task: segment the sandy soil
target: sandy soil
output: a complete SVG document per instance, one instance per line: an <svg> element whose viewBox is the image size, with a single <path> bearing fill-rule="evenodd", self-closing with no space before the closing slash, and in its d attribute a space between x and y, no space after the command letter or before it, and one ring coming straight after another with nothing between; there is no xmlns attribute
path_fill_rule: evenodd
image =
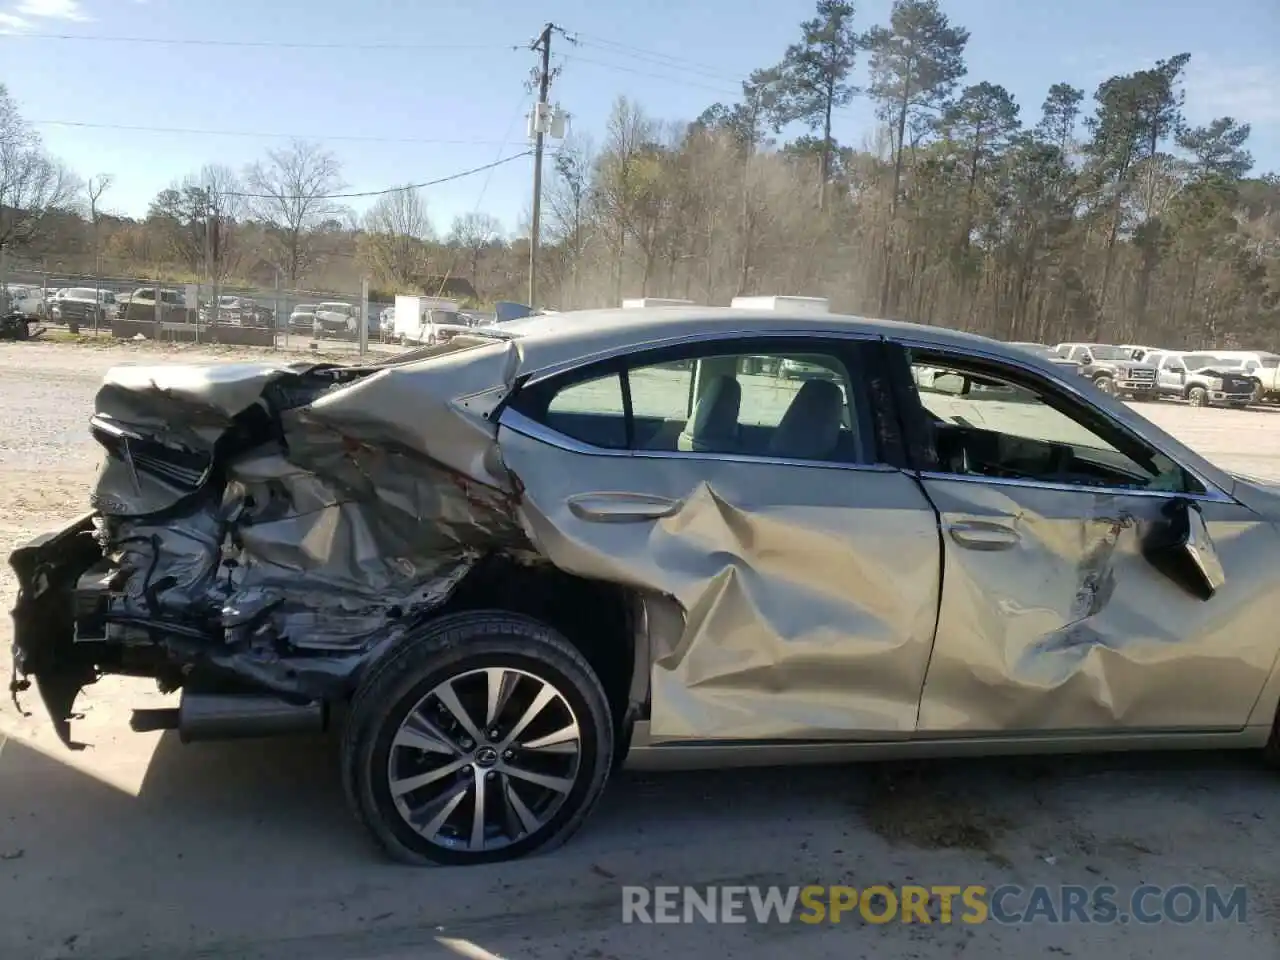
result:
<svg viewBox="0 0 1280 960"><path fill-rule="evenodd" d="M104 681L83 697L77 735L92 746L74 755L55 743L38 702L28 718L0 705L0 958L386 960L462 956L590 960L667 957L811 958L1024 957L1044 953L1104 960L1123 958L1273 960L1280 952L1280 781L1244 756L1151 756L915 764L618 778L584 832L559 853L506 866L446 871L391 867L370 849L344 808L330 739L181 746L170 736L130 734L127 713L150 698L144 685ZM1247 921L1217 925L865 925L622 925L619 885L624 884L1080 884L1247 885ZM84 425L100 374L113 363L249 357L255 353L0 344L0 391L7 415L0 427L0 555L22 539L79 513L98 458ZM1225 467L1280 477L1280 411L1195 410L1161 402L1140 410ZM9 604L13 582L4 568L0 592ZM0 627L0 649L10 639L7 620Z"/></svg>

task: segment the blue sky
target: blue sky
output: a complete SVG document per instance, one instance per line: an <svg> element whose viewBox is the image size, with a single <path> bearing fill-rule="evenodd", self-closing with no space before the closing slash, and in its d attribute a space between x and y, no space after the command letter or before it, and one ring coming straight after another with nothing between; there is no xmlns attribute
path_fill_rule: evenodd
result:
<svg viewBox="0 0 1280 960"><path fill-rule="evenodd" d="M51 148L82 176L111 172L116 183L103 202L116 211L139 216L157 190L212 160L238 168L298 134L324 141L341 159L349 190L368 190L447 176L524 150L525 83L535 58L526 47L547 19L578 35L579 45L554 38L555 62L563 68L552 94L573 116L572 130L599 139L613 99L626 94L662 120L690 119L713 101L733 98L737 78L776 61L813 9L812 0L778 0L753 7L741 0L659 0L625 5L583 0L546 0L538 6L501 0L132 0L0 0L0 77ZM1049 84L1065 80L1092 92L1099 81L1184 50L1193 54L1187 85L1187 113L1194 122L1227 113L1253 123L1252 148L1260 170L1280 170L1280 2L1276 0L943 0L944 10L971 31L968 83L987 79L1009 87L1032 123ZM483 209L513 229L529 207L530 160L523 160L427 191L436 226L444 231L454 215ZM872 106L862 99L840 114L834 133L844 143L862 144L873 132ZM858 2L858 28L886 21L891 0ZM105 37L236 42L241 45L115 42ZM169 132L102 128L75 124L170 128ZM97 39L57 39L51 33Z"/></svg>

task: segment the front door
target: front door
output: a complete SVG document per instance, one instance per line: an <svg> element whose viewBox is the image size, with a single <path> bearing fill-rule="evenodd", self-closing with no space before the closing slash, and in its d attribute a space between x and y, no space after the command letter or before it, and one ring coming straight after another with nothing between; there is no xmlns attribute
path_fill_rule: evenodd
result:
<svg viewBox="0 0 1280 960"><path fill-rule="evenodd" d="M1030 384L1008 371L1023 390L1016 404L973 386L974 368L953 359L954 380L968 379L969 389L951 395L918 393L931 417L939 461L921 475L924 488L940 514L945 570L937 636L922 698L919 731L933 735L1090 731L1233 730L1243 727L1272 667L1280 599L1265 589L1277 544L1273 527L1218 491L1209 491L1129 430L1107 430L1049 384ZM1225 571L1225 583L1207 599L1147 558L1142 545L1179 489L1191 491ZM912 359L935 368L948 366L940 357L915 354ZM977 381L991 382L989 363Z"/></svg>
<svg viewBox="0 0 1280 960"><path fill-rule="evenodd" d="M538 550L563 570L674 597L686 615L679 635L652 638L650 735L656 740L884 739L912 734L935 625L940 580L938 532L934 512L910 475L878 463L870 413L857 387L857 344L801 345L734 341L639 357L623 365L606 362L526 387L500 419L499 445L504 462L522 486L522 519Z"/></svg>

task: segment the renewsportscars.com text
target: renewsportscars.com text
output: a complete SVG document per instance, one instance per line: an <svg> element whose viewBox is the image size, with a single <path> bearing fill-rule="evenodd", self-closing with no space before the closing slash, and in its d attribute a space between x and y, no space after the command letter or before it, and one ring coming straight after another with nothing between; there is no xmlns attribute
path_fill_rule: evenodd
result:
<svg viewBox="0 0 1280 960"><path fill-rule="evenodd" d="M1001 886L968 885L838 886L685 886L622 886L622 923L846 923L997 924L1045 923L1056 924L1176 924L1245 923L1247 911L1247 891L1245 887L1141 885L1124 894L1113 885Z"/></svg>

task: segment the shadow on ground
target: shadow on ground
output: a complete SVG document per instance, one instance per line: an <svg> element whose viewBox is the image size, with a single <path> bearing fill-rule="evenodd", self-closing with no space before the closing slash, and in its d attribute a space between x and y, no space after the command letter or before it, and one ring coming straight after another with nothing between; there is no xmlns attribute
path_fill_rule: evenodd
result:
<svg viewBox="0 0 1280 960"><path fill-rule="evenodd" d="M344 805L333 737L183 746L167 734L157 744L136 797L13 738L0 749L0 957L184 958L331 959L431 955L436 937L535 939L567 930L605 934L618 923L621 883L686 885L863 882L868 875L941 870L974 877L1045 868L1045 857L1100 874L1118 855L1160 856L1177 816L1241 817L1238 830L1271 829L1280 786L1247 755L1174 754L893 764L618 777L584 831L559 852L510 864L446 871L391 866L371 847ZM1081 813L1111 814L1104 832ZM1150 822L1153 807L1163 810L1164 823Z"/></svg>

